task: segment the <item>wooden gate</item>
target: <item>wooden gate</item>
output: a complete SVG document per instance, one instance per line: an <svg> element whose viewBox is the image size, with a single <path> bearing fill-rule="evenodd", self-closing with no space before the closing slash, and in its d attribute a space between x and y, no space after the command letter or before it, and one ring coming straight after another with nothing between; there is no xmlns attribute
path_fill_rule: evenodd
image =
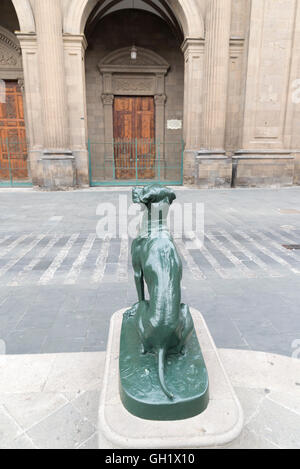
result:
<svg viewBox="0 0 300 469"><path fill-rule="evenodd" d="M0 103L0 181L10 181L12 186L14 181L25 181L28 179L27 156L26 134L25 129L23 102L22 92L17 82L13 81L8 81L4 84L6 89L4 102Z"/></svg>
<svg viewBox="0 0 300 469"><path fill-rule="evenodd" d="M153 143L155 139L155 110L153 97L116 97L114 101L114 145L115 173L116 179L123 179L127 180L136 179L153 179L155 176L155 169L156 149Z"/></svg>

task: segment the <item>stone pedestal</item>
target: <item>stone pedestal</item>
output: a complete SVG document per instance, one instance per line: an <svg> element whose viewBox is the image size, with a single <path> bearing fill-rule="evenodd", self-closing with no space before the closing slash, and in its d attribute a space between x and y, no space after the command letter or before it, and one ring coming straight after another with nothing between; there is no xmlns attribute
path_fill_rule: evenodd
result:
<svg viewBox="0 0 300 469"><path fill-rule="evenodd" d="M120 400L119 387L119 357L120 335L124 310L118 312L112 317L106 358L106 362L102 392L100 402L98 426L99 436L99 449L178 449L223 447L228 445L239 436L243 427L243 412L223 366L216 348L203 318L199 312L195 310L191 311L193 317L198 338L207 367L210 385L210 401L207 409L200 415L189 419L169 422L152 421L140 419L127 412Z"/></svg>

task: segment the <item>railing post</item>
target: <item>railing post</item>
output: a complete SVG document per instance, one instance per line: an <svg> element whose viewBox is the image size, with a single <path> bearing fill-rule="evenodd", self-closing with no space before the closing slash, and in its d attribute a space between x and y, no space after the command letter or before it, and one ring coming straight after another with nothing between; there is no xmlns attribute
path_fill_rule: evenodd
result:
<svg viewBox="0 0 300 469"><path fill-rule="evenodd" d="M12 188L13 186L13 179L11 163L10 152L9 144L9 140L7 137L6 142L7 152L8 158L9 172L10 184Z"/></svg>
<svg viewBox="0 0 300 469"><path fill-rule="evenodd" d="M160 146L160 142L159 139L157 143L158 151L158 181L160 184L161 180L161 157Z"/></svg>
<svg viewBox="0 0 300 469"><path fill-rule="evenodd" d="M117 179L116 178L116 167L115 150L115 142L113 138L112 140L112 146L113 152L112 150L113 164L113 180ZM119 153L119 149L117 149L117 156Z"/></svg>
<svg viewBox="0 0 300 469"><path fill-rule="evenodd" d="M185 143L183 139L182 140L181 157L181 178L180 180L182 186L183 184L183 178L184 162L184 157Z"/></svg>
<svg viewBox="0 0 300 469"><path fill-rule="evenodd" d="M136 182L138 182L138 150L137 145L138 141L136 137L135 142L135 149L136 165Z"/></svg>
<svg viewBox="0 0 300 469"><path fill-rule="evenodd" d="M93 179L92 178L92 171L91 154L91 143L89 138L88 140L88 146L89 162L89 183L92 188Z"/></svg>

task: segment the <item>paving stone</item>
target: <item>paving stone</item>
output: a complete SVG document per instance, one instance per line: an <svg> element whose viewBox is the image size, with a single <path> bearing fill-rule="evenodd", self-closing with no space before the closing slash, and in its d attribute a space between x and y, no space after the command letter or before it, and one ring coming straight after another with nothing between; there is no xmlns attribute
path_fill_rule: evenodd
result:
<svg viewBox="0 0 300 469"><path fill-rule="evenodd" d="M0 401L4 407L19 425L23 430L27 430L37 423L50 415L59 408L63 407L68 401L63 395L56 393L28 393L24 394L20 393L18 394L4 394L0 395Z"/></svg>
<svg viewBox="0 0 300 469"><path fill-rule="evenodd" d="M29 437L28 436L24 434L14 439L9 441L5 449L15 450L31 450L36 449L36 448ZM1 448L1 443L0 446Z"/></svg>
<svg viewBox="0 0 300 469"><path fill-rule="evenodd" d="M80 412L82 416L85 416L96 428L97 424L100 393L99 389L92 391L88 391L82 394L77 398L72 401L73 406Z"/></svg>
<svg viewBox="0 0 300 469"><path fill-rule="evenodd" d="M0 405L0 449L6 449L9 445L9 443L13 440L21 433L21 429L7 413L3 408L4 407Z"/></svg>
<svg viewBox="0 0 300 469"><path fill-rule="evenodd" d="M242 449L244 450L249 449L253 449L257 450L262 449L266 450L275 449L279 449L279 447L274 444L266 439L262 438L262 436L257 434L255 431L251 430L246 426L243 430L241 435L239 437L234 443L230 445L230 449Z"/></svg>
<svg viewBox="0 0 300 469"><path fill-rule="evenodd" d="M74 392L99 389L101 385L104 365L105 356L100 353L86 353L82 354L76 354L56 355L51 371L47 376L47 381L44 388L45 392L69 392ZM82 370L80 374L76 373L78 369Z"/></svg>
<svg viewBox="0 0 300 469"><path fill-rule="evenodd" d="M33 327L21 330L16 330L10 333L6 338L6 354L31 354L36 353L37 350L41 350L46 339L47 335L47 330Z"/></svg>
<svg viewBox="0 0 300 469"><path fill-rule="evenodd" d="M27 432L36 447L40 449L75 449L95 433L95 427L74 408L72 404L68 404L36 425Z"/></svg>
<svg viewBox="0 0 300 469"><path fill-rule="evenodd" d="M78 447L79 450L97 450L98 448L98 435L96 432L93 436L88 439L88 440Z"/></svg>
<svg viewBox="0 0 300 469"><path fill-rule="evenodd" d="M264 400L257 415L252 419L248 426L250 430L255 428L256 433L261 437L271 441L279 447L283 449L300 449L300 434L299 415L298 415L275 403L269 400Z"/></svg>

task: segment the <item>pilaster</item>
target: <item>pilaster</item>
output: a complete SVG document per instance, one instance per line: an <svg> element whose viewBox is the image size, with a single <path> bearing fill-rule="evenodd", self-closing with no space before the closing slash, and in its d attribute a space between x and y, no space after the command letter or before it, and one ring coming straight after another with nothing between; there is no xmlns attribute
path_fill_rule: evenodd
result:
<svg viewBox="0 0 300 469"><path fill-rule="evenodd" d="M42 120L44 129L43 140L43 152L42 159L44 171L44 187L51 189L57 189L75 185L75 173L74 158L69 148L70 144L67 99L65 77L64 56L62 30L62 5L60 0L36 0L35 5L35 10L36 26L38 42L38 54L41 100L42 106Z"/></svg>

